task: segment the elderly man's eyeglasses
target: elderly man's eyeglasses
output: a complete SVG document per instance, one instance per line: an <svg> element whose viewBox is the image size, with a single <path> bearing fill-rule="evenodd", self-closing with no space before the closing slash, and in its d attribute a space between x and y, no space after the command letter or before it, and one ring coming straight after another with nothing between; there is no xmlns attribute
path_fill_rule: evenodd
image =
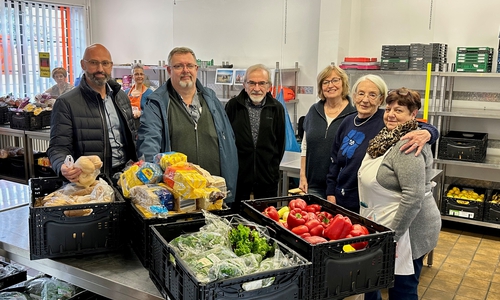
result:
<svg viewBox="0 0 500 300"><path fill-rule="evenodd" d="M107 68L112 66L113 64L113 62L111 61L106 61L88 60L83 60L88 63L93 67L99 67L97 66L102 65L103 68Z"/></svg>
<svg viewBox="0 0 500 300"><path fill-rule="evenodd" d="M252 81L247 81L246 84L251 88L252 88L258 85L258 86L262 87L266 86L269 82L265 81L256 82Z"/></svg>
<svg viewBox="0 0 500 300"><path fill-rule="evenodd" d="M366 97L371 100L374 100L380 97L381 95L373 92L367 93L361 91L356 93L356 97L360 100L364 99L366 95Z"/></svg>
<svg viewBox="0 0 500 300"><path fill-rule="evenodd" d="M336 77L329 80L324 80L322 83L323 86L328 86L330 83L335 84L341 81L341 78L337 77Z"/></svg>
<svg viewBox="0 0 500 300"><path fill-rule="evenodd" d="M192 70L196 69L198 66L194 64L185 64L187 65L181 64L175 64L177 65L173 65L172 68L177 71L184 70L182 69L186 68L191 71Z"/></svg>

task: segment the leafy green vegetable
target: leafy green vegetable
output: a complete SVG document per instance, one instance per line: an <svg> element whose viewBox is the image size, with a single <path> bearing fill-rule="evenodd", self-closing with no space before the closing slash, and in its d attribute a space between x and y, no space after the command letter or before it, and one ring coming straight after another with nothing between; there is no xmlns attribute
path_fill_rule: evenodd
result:
<svg viewBox="0 0 500 300"><path fill-rule="evenodd" d="M263 256L261 257L265 257L268 252L272 250L272 248L268 243L266 238L262 238L258 232L259 231L254 230L253 229L251 233L253 238L252 253L259 254Z"/></svg>
<svg viewBox="0 0 500 300"><path fill-rule="evenodd" d="M259 254L264 258L272 248L268 243L266 238L262 237L258 231L250 228L240 223L236 228L232 229L229 233L229 239L234 251L236 255L241 256L250 253Z"/></svg>

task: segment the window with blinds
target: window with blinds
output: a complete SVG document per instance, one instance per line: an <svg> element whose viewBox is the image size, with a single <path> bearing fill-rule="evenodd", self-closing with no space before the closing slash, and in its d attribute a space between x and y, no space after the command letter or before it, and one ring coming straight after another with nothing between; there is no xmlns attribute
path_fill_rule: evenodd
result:
<svg viewBox="0 0 500 300"><path fill-rule="evenodd" d="M51 77L41 77L40 67L51 70L57 67L64 67L68 73L68 82L74 84L75 79L81 75L82 71L80 64L86 44L85 8L81 6L68 6L30 1L8 0L0 0L0 67L1 71L0 82L0 97L11 93L16 97L30 97L43 92L56 83ZM40 59L40 53L44 56L48 55L48 59Z"/></svg>

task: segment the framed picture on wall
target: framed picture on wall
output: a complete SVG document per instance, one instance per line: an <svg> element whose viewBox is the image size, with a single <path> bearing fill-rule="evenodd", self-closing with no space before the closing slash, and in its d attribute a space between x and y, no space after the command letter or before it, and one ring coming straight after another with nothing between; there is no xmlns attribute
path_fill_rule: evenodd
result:
<svg viewBox="0 0 500 300"><path fill-rule="evenodd" d="M234 84L233 83L234 77L234 70L232 69L217 69L216 72L215 80L215 84L230 85Z"/></svg>
<svg viewBox="0 0 500 300"><path fill-rule="evenodd" d="M237 85L242 85L244 81L244 78L246 71L245 69L235 69L234 72L234 84Z"/></svg>

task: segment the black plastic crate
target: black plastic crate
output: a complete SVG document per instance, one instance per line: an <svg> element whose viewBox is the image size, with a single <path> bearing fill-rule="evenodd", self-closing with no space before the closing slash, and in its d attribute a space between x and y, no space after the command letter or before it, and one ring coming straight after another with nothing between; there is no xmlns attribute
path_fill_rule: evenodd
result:
<svg viewBox="0 0 500 300"><path fill-rule="evenodd" d="M149 276L151 280L154 284L158 290L165 299L168 299L168 295L166 289L165 291L165 286L157 276L156 274L150 271L149 274ZM165 279L165 275L161 277Z"/></svg>
<svg viewBox="0 0 500 300"><path fill-rule="evenodd" d="M485 203L485 205L483 221L487 222L500 224L500 190L493 190L491 194L491 197Z"/></svg>
<svg viewBox="0 0 500 300"><path fill-rule="evenodd" d="M0 124L5 124L10 122L9 117L9 110L7 106L0 106Z"/></svg>
<svg viewBox="0 0 500 300"><path fill-rule="evenodd" d="M38 164L38 159L40 158L47 157L47 154L44 152L33 153L33 157L35 177L56 177L57 175L53 169L49 166L45 166L41 165Z"/></svg>
<svg viewBox="0 0 500 300"><path fill-rule="evenodd" d="M52 111L50 110L45 110L40 113L41 119L42 127L49 127L51 122L51 115Z"/></svg>
<svg viewBox="0 0 500 300"><path fill-rule="evenodd" d="M303 195L301 196L293 196L243 201L241 214L250 220L268 227L277 239L284 243L312 262L311 276L308 285L310 299L340 299L349 296L394 286L395 250L394 231L343 208L313 195ZM287 206L290 201L297 198L303 199L309 204L321 204L322 210L335 215L339 213L350 218L353 224L357 223L363 225L369 230L370 234L354 238L344 239L313 245L298 236L261 213L267 206L274 206L279 209L280 207ZM343 246L359 242L368 242L368 246L364 249L347 253L343 252Z"/></svg>
<svg viewBox="0 0 500 300"><path fill-rule="evenodd" d="M25 179L26 177L26 173L24 155L17 155L19 156L8 157L10 163L9 168L10 166L10 172L9 176L10 176L21 179Z"/></svg>
<svg viewBox="0 0 500 300"><path fill-rule="evenodd" d="M197 212L174 214L164 218L154 217L156 218L146 218L133 203L129 202L128 206L129 208L129 215L128 222L130 242L132 248L145 268L148 268L151 252L151 233L150 226L153 225L163 224L181 221L204 218L202 212ZM218 215L226 215L230 213L230 209L226 209L222 210L211 211L211 213Z"/></svg>
<svg viewBox="0 0 500 300"><path fill-rule="evenodd" d="M43 128L42 123L42 115L36 115L32 112L12 112L10 119L10 128L15 129L26 130L30 131L35 130L39 130Z"/></svg>
<svg viewBox="0 0 500 300"><path fill-rule="evenodd" d="M484 162L486 155L488 137L488 133L454 131L449 131L445 136L440 137L438 158L442 159L457 160L476 162Z"/></svg>
<svg viewBox="0 0 500 300"><path fill-rule="evenodd" d="M311 263L302 258L304 264L285 268L220 280L204 284L199 282L184 262L167 243L181 234L198 231L205 223L205 219L172 223L152 226L152 261L149 269L153 281L161 285L160 291L166 291L169 299L180 300L237 299L277 299L308 299L305 287ZM245 283L268 278L275 277L274 283L268 287L245 291L242 286ZM286 254L294 251L279 241L269 238L278 244L280 249ZM230 218L236 215L229 215L225 218Z"/></svg>
<svg viewBox="0 0 500 300"><path fill-rule="evenodd" d="M24 269L5 277L0 277L0 290L16 284L27 280L27 271ZM12 264L2 261L0 261L0 267L6 267Z"/></svg>
<svg viewBox="0 0 500 300"><path fill-rule="evenodd" d="M52 258L76 256L107 252L117 250L124 245L126 230L126 203L120 193L115 188L115 201L108 203L99 203L46 207L34 207L35 198L42 197L63 186L63 180L56 177L50 178L30 178L29 184L32 195L30 205L29 225L30 243L30 259ZM92 213L88 216L68 217L64 212L78 210L91 209Z"/></svg>
<svg viewBox="0 0 500 300"><path fill-rule="evenodd" d="M11 173L10 158L6 157L8 158L0 158L0 174L6 176L10 176Z"/></svg>
<svg viewBox="0 0 500 300"><path fill-rule="evenodd" d="M485 203L487 199L486 192L488 191L484 188L470 187L464 186L450 185L446 190L443 196L442 213L444 215L454 216L458 217L471 219L478 220L482 221L484 212ZM473 191L480 195L483 194L485 199L482 201L477 201L464 198L459 196L453 197L449 195L449 191L453 189L453 188L457 188L461 190Z"/></svg>

